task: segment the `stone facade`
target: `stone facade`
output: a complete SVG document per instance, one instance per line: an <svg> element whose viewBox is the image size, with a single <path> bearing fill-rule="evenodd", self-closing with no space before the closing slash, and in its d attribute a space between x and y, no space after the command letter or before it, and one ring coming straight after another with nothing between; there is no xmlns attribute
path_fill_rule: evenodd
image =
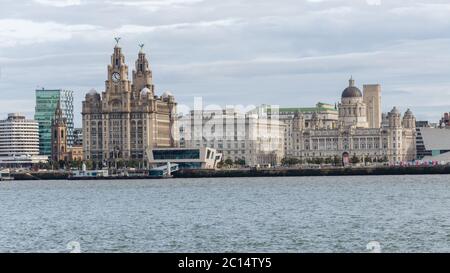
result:
<svg viewBox="0 0 450 273"><path fill-rule="evenodd" d="M67 156L69 161L83 161L83 146L73 146L68 148Z"/></svg>
<svg viewBox="0 0 450 273"><path fill-rule="evenodd" d="M337 157L341 158L347 156L354 157L356 156L361 162L368 158L372 161L386 160L392 162L409 161L415 159L415 117L409 109L402 118L398 110L394 107L385 118L385 122L377 126L378 123L376 119L370 118L368 123L367 114L367 106L364 101L362 93L354 84L353 78L351 80L348 88L343 91L341 102L338 106L339 116L336 128L324 127L320 117L316 116L314 126L306 126L304 114L298 112L293 119L292 147L289 150L288 157L292 157L304 160L309 160L319 158L324 159Z"/></svg>
<svg viewBox="0 0 450 273"><path fill-rule="evenodd" d="M247 113L239 111L233 108L229 108L225 110L209 111L193 111L180 119L180 131L182 147L193 148L209 147L218 150L222 155L224 160L230 159L234 161L245 161L245 165L252 166L275 165L279 164L284 156L284 130L285 124L276 119L271 119L251 112Z"/></svg>
<svg viewBox="0 0 450 273"><path fill-rule="evenodd" d="M67 119L63 117L63 113L60 104L58 103L55 113L54 117L52 120L51 132L52 156L52 161L57 162L64 161L68 160L67 155L68 140L68 136Z"/></svg>
<svg viewBox="0 0 450 273"><path fill-rule="evenodd" d="M363 85L363 100L366 105L367 117L368 124L369 128L379 128L381 124L382 111L381 108L381 85L377 84L373 84L369 85Z"/></svg>
<svg viewBox="0 0 450 273"><path fill-rule="evenodd" d="M135 63L135 68L132 74L132 81L128 77L128 69L121 47L117 44L111 57L111 64L107 66L108 76L106 82L106 89L101 95L92 89L86 96L83 106L82 114L83 118L83 137L84 159L98 162L111 163L120 160L142 160L146 158L145 153L146 149L159 147L164 148L178 146L177 138L176 113L176 103L173 95L168 92L159 97L155 95L155 88L148 60L142 48Z"/></svg>
<svg viewBox="0 0 450 273"><path fill-rule="evenodd" d="M293 142L293 119L296 114L301 113L305 121L305 128L314 128L318 126L324 128L333 129L337 127L339 115L338 114L337 106L335 105L320 102L314 107L301 107L281 108L275 109L274 106L268 105L261 105L250 112L262 116L272 116L272 113L276 113L278 120L285 124L284 129L284 154L287 155L292 154ZM320 120L320 125L316 124Z"/></svg>

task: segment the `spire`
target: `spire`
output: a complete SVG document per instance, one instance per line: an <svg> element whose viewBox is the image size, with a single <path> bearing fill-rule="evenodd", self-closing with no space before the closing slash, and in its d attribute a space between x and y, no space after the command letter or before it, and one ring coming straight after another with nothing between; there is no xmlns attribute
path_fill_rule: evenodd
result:
<svg viewBox="0 0 450 273"><path fill-rule="evenodd" d="M121 37L116 37L114 38L116 42L116 47L115 45L116 48L119 47L119 43L121 39Z"/></svg>
<svg viewBox="0 0 450 273"><path fill-rule="evenodd" d="M143 50L144 44L139 44L140 50L138 55L138 59L136 61L136 71L139 72L143 72L149 70L149 63Z"/></svg>
<svg viewBox="0 0 450 273"><path fill-rule="evenodd" d="M53 123L57 124L65 122L63 116L63 110L62 112L60 101L58 101L54 114L53 121Z"/></svg>
<svg viewBox="0 0 450 273"><path fill-rule="evenodd" d="M355 82L353 78L353 77L352 75L349 81L349 87L351 87L355 86Z"/></svg>
<svg viewBox="0 0 450 273"><path fill-rule="evenodd" d="M62 115L62 111L60 101L58 101L57 106L55 110L55 115L56 119L59 119Z"/></svg>

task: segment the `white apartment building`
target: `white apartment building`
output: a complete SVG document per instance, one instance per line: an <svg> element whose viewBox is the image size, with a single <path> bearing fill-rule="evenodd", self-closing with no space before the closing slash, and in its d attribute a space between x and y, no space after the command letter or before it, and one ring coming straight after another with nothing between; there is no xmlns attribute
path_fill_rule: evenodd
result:
<svg viewBox="0 0 450 273"><path fill-rule="evenodd" d="M48 161L48 156L39 156L39 126L37 121L31 120L27 120L22 114L12 113L14 114L9 114L7 120L0 120L0 166L13 167L25 167L34 164Z"/></svg>
<svg viewBox="0 0 450 273"><path fill-rule="evenodd" d="M279 164L284 156L284 123L275 118L269 118L250 112L247 113L233 108L229 108L225 110L191 111L188 115L181 117L179 121L180 135L180 143L182 147L191 148L209 147L218 150L223 156L223 160L230 159L234 161L245 161L245 165L251 166L264 165L275 165Z"/></svg>

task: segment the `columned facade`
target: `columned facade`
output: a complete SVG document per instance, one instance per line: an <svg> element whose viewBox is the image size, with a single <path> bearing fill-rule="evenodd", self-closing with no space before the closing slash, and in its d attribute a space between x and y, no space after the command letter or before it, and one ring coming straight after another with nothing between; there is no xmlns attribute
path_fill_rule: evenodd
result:
<svg viewBox="0 0 450 273"><path fill-rule="evenodd" d="M395 106L387 115L384 121L378 126L378 109L367 122L367 106L363 98L363 93L354 85L354 80L350 78L350 84L343 92L338 108L339 116L336 128L325 127L319 115L314 116L312 120L313 126L307 126L303 113L297 113L293 119L292 146L287 156L307 161L315 159L341 159L346 156L356 158L360 162L369 161L388 161L392 163L404 161L410 161L415 159L415 118L409 108L403 117ZM370 108L379 108L381 89L378 85L376 92L370 92L371 102L376 101Z"/></svg>

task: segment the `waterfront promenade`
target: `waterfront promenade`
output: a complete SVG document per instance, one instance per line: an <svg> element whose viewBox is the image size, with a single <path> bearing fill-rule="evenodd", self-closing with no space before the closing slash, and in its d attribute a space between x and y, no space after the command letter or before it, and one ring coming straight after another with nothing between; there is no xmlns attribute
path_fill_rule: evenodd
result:
<svg viewBox="0 0 450 273"><path fill-rule="evenodd" d="M373 167L333 168L279 168L257 169L232 169L210 170L183 170L173 173L173 178L209 178L232 177L287 177L342 176L360 176L369 175L373 176L396 175L439 175L450 174L450 164L445 166L395 167ZM68 172L32 172L30 173L12 173L11 175L16 180L65 180L69 179L76 180L113 180L136 179L156 179L144 174L138 174L125 176L115 175L117 176L72 178Z"/></svg>

